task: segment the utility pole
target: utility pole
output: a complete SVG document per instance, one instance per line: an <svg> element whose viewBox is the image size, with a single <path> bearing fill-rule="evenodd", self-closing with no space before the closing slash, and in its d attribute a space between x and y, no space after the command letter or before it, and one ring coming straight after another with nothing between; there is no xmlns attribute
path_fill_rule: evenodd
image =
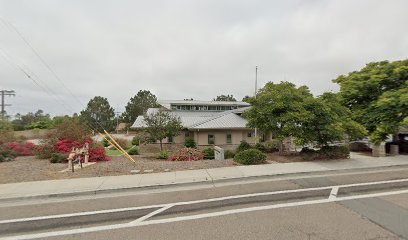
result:
<svg viewBox="0 0 408 240"><path fill-rule="evenodd" d="M11 106L11 104L5 104L5 96L15 96L15 91L13 90L0 90L1 98L1 112L2 120L4 120L5 114L5 107L7 106Z"/></svg>
<svg viewBox="0 0 408 240"><path fill-rule="evenodd" d="M256 100L257 92L257 80L258 70L258 66L256 66L255 73L255 88L254 97ZM254 141L256 145L257 143L257 128L255 128L255 130L254 135L255 139Z"/></svg>

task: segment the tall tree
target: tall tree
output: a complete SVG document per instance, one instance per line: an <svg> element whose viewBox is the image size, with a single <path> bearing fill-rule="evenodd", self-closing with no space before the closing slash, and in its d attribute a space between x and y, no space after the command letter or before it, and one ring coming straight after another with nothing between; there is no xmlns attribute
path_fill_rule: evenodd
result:
<svg viewBox="0 0 408 240"><path fill-rule="evenodd" d="M133 124L133 123L139 115L144 115L146 112L148 108L158 107L157 99L156 96L149 91L147 90L140 90L135 96L130 99L125 108L125 112L122 115L122 119L127 123Z"/></svg>
<svg viewBox="0 0 408 240"><path fill-rule="evenodd" d="M253 98L247 95L243 97L242 102L248 102L249 103L251 98Z"/></svg>
<svg viewBox="0 0 408 240"><path fill-rule="evenodd" d="M310 118L311 113L305 109L305 101L314 99L308 88L304 86L298 87L291 83L287 82L283 82L276 84L269 82L261 89L260 89L256 98L251 98L250 102L252 106L244 115L248 120L249 127L255 127L264 132L271 132L274 138L278 139L281 143L285 138L292 136L302 138L304 129L302 126L306 119ZM280 150L282 152L282 144Z"/></svg>
<svg viewBox="0 0 408 240"><path fill-rule="evenodd" d="M303 134L298 138L299 142L304 144L309 143L315 143L321 146L327 145L336 141L344 140L346 136L351 140L353 140L364 137L367 133L364 127L351 119L351 111L346 107L342 105L338 94L329 93L325 93L317 98L310 98L305 101L305 109L309 112L308 116L302 124Z"/></svg>
<svg viewBox="0 0 408 240"><path fill-rule="evenodd" d="M222 95L224 94L220 95L213 99L213 101L237 101L234 97L233 95Z"/></svg>
<svg viewBox="0 0 408 240"><path fill-rule="evenodd" d="M269 82L259 92L256 98L251 98L250 101L252 108L245 113L250 126L259 128L263 132L271 132L274 137L281 141L288 137L295 137L296 142L303 145L310 143L317 144L321 146L326 145L335 141L343 140L347 136L352 139L362 137L366 133L364 127L351 119L351 114L350 110L341 105L339 98L336 94L326 93L315 99L306 86L297 87L293 84L288 82L283 82L276 84Z"/></svg>
<svg viewBox="0 0 408 240"><path fill-rule="evenodd" d="M112 131L115 125L114 118L115 118L114 109L110 105L106 97L96 96L88 102L86 109L80 112L80 120L86 123L90 126L97 129L99 131L103 131L103 129L108 131Z"/></svg>
<svg viewBox="0 0 408 240"><path fill-rule="evenodd" d="M369 63L363 69L349 73L347 76L343 75L332 81L340 85L340 93L345 105L351 109L354 119L365 126L369 132L371 141L375 143L379 143L385 140L389 134L396 134L408 116L408 95L407 91L408 83L408 60L390 62L386 61Z"/></svg>
<svg viewBox="0 0 408 240"><path fill-rule="evenodd" d="M154 113L144 116L144 122L146 123L146 127L145 131L149 136L150 140L156 141L160 141L160 146L161 152L163 149L162 144L162 140L167 137L172 137L177 136L182 129L181 121L179 117L173 116L167 112L163 111L158 111Z"/></svg>

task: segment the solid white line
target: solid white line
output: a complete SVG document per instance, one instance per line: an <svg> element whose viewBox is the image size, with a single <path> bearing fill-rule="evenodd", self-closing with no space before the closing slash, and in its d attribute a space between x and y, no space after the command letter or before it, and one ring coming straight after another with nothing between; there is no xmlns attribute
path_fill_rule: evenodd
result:
<svg viewBox="0 0 408 240"><path fill-rule="evenodd" d="M96 211L82 212L66 214L52 215L43 216L26 218L16 219L6 220L2 220L1 219L0 224L13 223L32 221L55 219L73 217L84 216L100 214L111 213L121 212L126 211L139 210L153 208L157 208L162 207L168 205L166 204L162 204L160 205L155 205L138 207L134 207L115 209L102 210Z"/></svg>
<svg viewBox="0 0 408 240"><path fill-rule="evenodd" d="M336 198L338 193L339 187L333 187L330 193L329 199L333 199Z"/></svg>
<svg viewBox="0 0 408 240"><path fill-rule="evenodd" d="M157 210L154 211L133 221L128 223L134 225L143 221L164 211L172 207L171 204L170 206L166 206Z"/></svg>
<svg viewBox="0 0 408 240"><path fill-rule="evenodd" d="M398 191L386 192L344 197L341 197L333 199L326 199L305 201L279 204L256 207L229 210L217 212L201 214L189 216L177 217L165 219L153 220L145 221L134 224L118 224L85 228L42 233L35 234L31 234L1 238L0 240L19 240L36 239L57 236L85 233L109 230L121 229L125 228L158 224L170 223L175 222L193 220L228 215L249 212L281 208L301 206L317 204L337 202L347 200L360 199L373 197L377 197L408 193L408 190L402 190Z"/></svg>
<svg viewBox="0 0 408 240"><path fill-rule="evenodd" d="M373 182L352 184L338 185L324 187L308 188L278 191L257 193L240 195L236 195L216 198L179 202L146 206L125 208L114 209L95 211L75 213L43 216L17 219L5 220L0 221L0 224L9 223L13 223L31 221L51 219L64 218L70 217L90 215L107 213L111 213L125 211L146 209L153 208L160 208L168 206L176 206L193 204L210 202L241 198L271 195L302 192L324 190L328 189L332 189L335 187L341 188L344 187L363 186L370 185L375 185L389 183L408 182L408 179L399 179L397 180L392 180Z"/></svg>

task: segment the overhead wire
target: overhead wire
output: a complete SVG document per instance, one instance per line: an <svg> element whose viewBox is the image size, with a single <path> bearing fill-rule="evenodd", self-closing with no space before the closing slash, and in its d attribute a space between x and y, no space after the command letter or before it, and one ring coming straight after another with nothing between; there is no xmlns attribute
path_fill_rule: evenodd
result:
<svg viewBox="0 0 408 240"><path fill-rule="evenodd" d="M0 17L0 21L5 25L11 28L22 40L29 48L40 61L51 73L54 77L69 93L82 107L86 107L85 106L79 98L73 94L73 92L66 86L62 80L39 53L33 46L24 36L11 22L5 20L4 18Z"/></svg>
<svg viewBox="0 0 408 240"><path fill-rule="evenodd" d="M85 106L70 90L63 82L61 79L45 60L41 56L29 42L18 30L15 26L1 17L0 16L0 20L6 27L10 28L11 27L36 56L40 61L51 73L71 95L78 102L85 108ZM44 86L41 86L32 76L36 77L37 79L41 79L34 72L29 70L28 71L12 61L10 56L2 49L0 49L3 53L3 57L13 66L20 71L27 77L31 80L39 87L48 94L57 98L58 98L56 94L47 86L45 82L43 82ZM97 132L100 136L108 141L115 148L124 155L129 160L135 163L134 159L129 155L103 127L100 122L96 121L96 124L104 131L105 135L101 134L98 130L98 127L91 126L90 123L85 123L92 131ZM73 109L68 105L60 98L60 104L67 108L71 108L74 113ZM31 72L31 74L28 72L29 71Z"/></svg>
<svg viewBox="0 0 408 240"><path fill-rule="evenodd" d="M58 102L62 105L70 112L74 112L74 109L69 107L60 97L59 95L58 95L47 86L33 71L29 70L27 66L26 65L26 69L19 65L16 60L11 57L5 50L0 47L0 51L2 54L3 59L10 65L16 69L21 72L29 79L39 88L52 97Z"/></svg>

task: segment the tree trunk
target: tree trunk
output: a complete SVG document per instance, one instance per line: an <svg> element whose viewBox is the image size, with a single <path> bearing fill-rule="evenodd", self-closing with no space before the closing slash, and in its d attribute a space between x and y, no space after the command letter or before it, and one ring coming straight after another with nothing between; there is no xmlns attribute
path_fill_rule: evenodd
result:
<svg viewBox="0 0 408 240"><path fill-rule="evenodd" d="M160 151L163 151L162 143L162 139L159 140L160 144Z"/></svg>

